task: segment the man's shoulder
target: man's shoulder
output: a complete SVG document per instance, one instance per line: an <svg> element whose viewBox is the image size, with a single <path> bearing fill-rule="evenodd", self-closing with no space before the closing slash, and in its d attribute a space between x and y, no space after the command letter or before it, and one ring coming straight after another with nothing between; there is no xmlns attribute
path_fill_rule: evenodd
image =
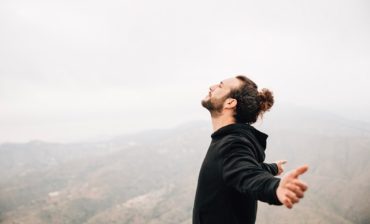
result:
<svg viewBox="0 0 370 224"><path fill-rule="evenodd" d="M222 142L232 144L251 144L251 140L250 136L240 133L233 133L228 135L227 135L222 138Z"/></svg>
<svg viewBox="0 0 370 224"><path fill-rule="evenodd" d="M219 150L221 154L228 153L232 151L239 150L249 150L253 145L249 137L247 136L233 133L233 134L228 135L223 137L221 141L222 141L220 145Z"/></svg>

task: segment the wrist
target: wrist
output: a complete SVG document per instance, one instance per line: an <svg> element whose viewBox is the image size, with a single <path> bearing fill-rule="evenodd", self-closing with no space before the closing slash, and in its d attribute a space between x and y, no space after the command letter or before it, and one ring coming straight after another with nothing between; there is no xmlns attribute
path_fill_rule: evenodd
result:
<svg viewBox="0 0 370 224"><path fill-rule="evenodd" d="M275 200L277 203L275 204L280 205L284 204L282 202L281 194L282 196L282 189L280 185L281 181L281 179L279 179L277 186L276 184L275 193Z"/></svg>

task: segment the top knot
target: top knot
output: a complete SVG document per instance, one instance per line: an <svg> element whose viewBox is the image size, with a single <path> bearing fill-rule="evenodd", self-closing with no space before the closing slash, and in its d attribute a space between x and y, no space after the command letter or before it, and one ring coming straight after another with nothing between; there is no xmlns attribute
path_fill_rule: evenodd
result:
<svg viewBox="0 0 370 224"><path fill-rule="evenodd" d="M260 101L260 107L261 113L263 113L270 110L270 109L273 105L274 104L274 100L273 93L269 90L265 88L263 88L258 94Z"/></svg>

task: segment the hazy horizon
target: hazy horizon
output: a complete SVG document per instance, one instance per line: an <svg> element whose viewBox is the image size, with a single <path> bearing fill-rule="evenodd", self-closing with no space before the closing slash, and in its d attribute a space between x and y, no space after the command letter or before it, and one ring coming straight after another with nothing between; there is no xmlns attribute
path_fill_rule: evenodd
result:
<svg viewBox="0 0 370 224"><path fill-rule="evenodd" d="M289 118L296 118L300 116L306 117L312 115L310 116L316 117L322 115L321 120L327 122L334 120L348 125L350 122L354 122L355 127L359 127L370 130L370 122L366 121L353 119L336 114L329 111L312 109L290 104L286 104L282 104L276 105L268 112L264 115L263 119L259 119L253 124L257 129L265 131L269 134L268 126L273 122L281 122L282 117ZM69 139L41 139L43 138L26 139L22 141L6 141L0 142L0 144L22 144L36 141L62 144L85 143L101 142L110 141L121 137L137 135L151 131L160 131L175 130L180 127L191 125L208 124L210 133L212 132L212 126L210 115L197 119L182 121L164 126L151 126L134 129L131 131L125 131L112 134L85 135L79 138L73 137ZM206 113L210 113L203 108ZM265 129L267 124L267 130L262 130ZM288 123L290 121L286 119Z"/></svg>

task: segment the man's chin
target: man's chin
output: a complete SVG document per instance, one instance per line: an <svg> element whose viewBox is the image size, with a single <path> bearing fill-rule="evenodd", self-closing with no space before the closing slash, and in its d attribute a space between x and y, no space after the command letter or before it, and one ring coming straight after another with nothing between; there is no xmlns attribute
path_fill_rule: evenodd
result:
<svg viewBox="0 0 370 224"><path fill-rule="evenodd" d="M201 101L201 105L208 110L211 111L213 110L213 106L209 98L207 100L207 97Z"/></svg>
<svg viewBox="0 0 370 224"><path fill-rule="evenodd" d="M201 105L204 107L206 107L207 103L208 105L208 100L205 98L201 100Z"/></svg>

